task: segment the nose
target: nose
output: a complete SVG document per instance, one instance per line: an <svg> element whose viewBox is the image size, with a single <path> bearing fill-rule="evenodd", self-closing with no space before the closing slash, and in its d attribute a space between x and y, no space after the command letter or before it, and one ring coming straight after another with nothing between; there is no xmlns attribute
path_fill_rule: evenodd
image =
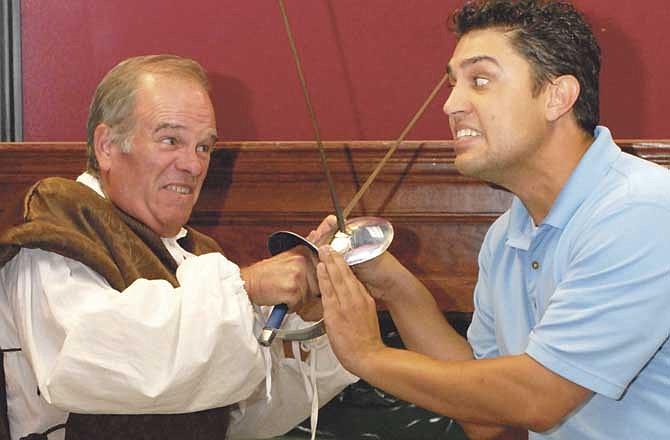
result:
<svg viewBox="0 0 670 440"><path fill-rule="evenodd" d="M197 146L192 148L183 148L176 162L176 166L178 170L183 171L195 177L200 176L207 168L209 160L209 156L204 157L203 155L199 155L196 150Z"/></svg>
<svg viewBox="0 0 670 440"><path fill-rule="evenodd" d="M467 100L464 93L461 88L457 84L453 86L449 95L443 106L443 112L448 116L453 116L462 113L467 112L468 108Z"/></svg>

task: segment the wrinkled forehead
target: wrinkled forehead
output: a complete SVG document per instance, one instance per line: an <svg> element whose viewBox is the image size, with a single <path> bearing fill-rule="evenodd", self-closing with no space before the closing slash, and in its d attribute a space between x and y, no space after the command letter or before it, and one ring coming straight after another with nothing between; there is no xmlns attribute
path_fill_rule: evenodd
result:
<svg viewBox="0 0 670 440"><path fill-rule="evenodd" d="M216 123L213 105L209 93L200 83L189 78L168 76L160 74L145 74L141 79L136 91L135 112L136 117L148 113L161 120L168 119L160 123L170 123L170 117L183 118L202 124L210 125L213 129Z"/></svg>
<svg viewBox="0 0 670 440"><path fill-rule="evenodd" d="M173 95L178 95L186 91L190 93L195 93L199 96L206 97L209 101L209 90L193 77L182 74L170 74L151 72L143 72L138 78L136 88L137 92L143 91L143 93Z"/></svg>

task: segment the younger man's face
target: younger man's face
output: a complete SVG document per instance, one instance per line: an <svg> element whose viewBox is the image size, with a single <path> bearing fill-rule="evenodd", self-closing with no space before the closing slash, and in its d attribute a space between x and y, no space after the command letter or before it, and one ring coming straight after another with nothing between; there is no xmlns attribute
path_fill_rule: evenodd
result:
<svg viewBox="0 0 670 440"><path fill-rule="evenodd" d="M455 163L461 173L504 185L524 171L524 167L541 145L546 127L544 93L533 98L533 84L531 66L510 44L512 33L497 29L485 29L468 32L460 38L448 66L452 91L444 106L444 112L448 115L457 155Z"/></svg>

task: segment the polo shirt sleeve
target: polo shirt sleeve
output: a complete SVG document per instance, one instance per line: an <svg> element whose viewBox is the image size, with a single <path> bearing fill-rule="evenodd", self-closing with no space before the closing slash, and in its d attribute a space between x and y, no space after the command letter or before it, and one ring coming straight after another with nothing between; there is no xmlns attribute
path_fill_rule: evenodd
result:
<svg viewBox="0 0 670 440"><path fill-rule="evenodd" d="M581 231L572 235L574 239L560 245L568 247L563 254L568 256L555 263L556 289L541 320L531 333L526 353L550 370L588 389L613 399L621 398L626 389L668 338L670 331L670 250L670 213L667 208L650 202L638 203L631 202L624 206L612 207L593 213L589 222Z"/></svg>

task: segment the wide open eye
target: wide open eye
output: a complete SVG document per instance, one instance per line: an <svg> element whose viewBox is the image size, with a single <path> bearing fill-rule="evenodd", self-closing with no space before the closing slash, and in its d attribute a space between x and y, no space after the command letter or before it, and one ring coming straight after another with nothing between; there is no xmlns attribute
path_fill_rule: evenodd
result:
<svg viewBox="0 0 670 440"><path fill-rule="evenodd" d="M477 87L482 87L486 86L489 82L490 81L488 78L480 77L475 77L473 81L476 88Z"/></svg>

